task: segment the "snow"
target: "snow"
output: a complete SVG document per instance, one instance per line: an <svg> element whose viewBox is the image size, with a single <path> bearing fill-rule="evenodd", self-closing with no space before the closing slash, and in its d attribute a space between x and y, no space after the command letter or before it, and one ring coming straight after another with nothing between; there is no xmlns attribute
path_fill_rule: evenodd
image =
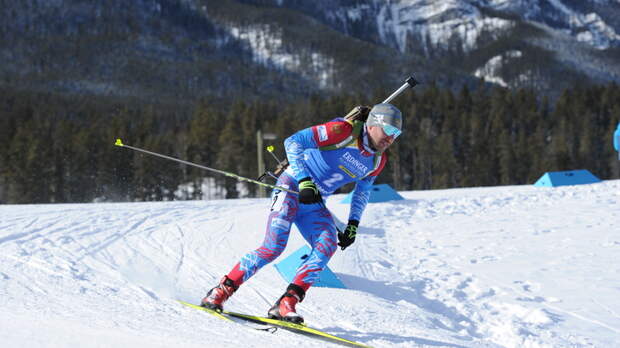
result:
<svg viewBox="0 0 620 348"><path fill-rule="evenodd" d="M359 3L361 4L357 4L350 6L352 7L347 7L346 12L346 18L352 21L358 21L363 20L363 13L370 10L371 6L368 4Z"/></svg>
<svg viewBox="0 0 620 348"><path fill-rule="evenodd" d="M620 249L620 179L595 184L554 188L517 186L400 192L407 200L369 204L360 228L357 242L347 250L337 252L329 266L350 289L311 288L299 309L311 326L377 347L611 347L620 345L620 265L616 259ZM3 347L102 347L125 346L160 347L291 347L324 347L328 344L282 331L273 334L250 330L177 304L178 299L196 303L244 253L260 244L270 203L269 199L245 199L232 200L38 205L0 205L0 341ZM231 310L263 315L287 286L270 264L245 284L226 305ZM340 222L348 217L348 205L337 203L344 196L336 195L326 203ZM304 242L294 229L283 257L299 248Z"/></svg>
<svg viewBox="0 0 620 348"><path fill-rule="evenodd" d="M474 76L481 78L483 78L488 82L495 83L506 88L509 84L501 77L501 69L504 64L509 63L511 58L519 58L522 56L522 52L518 50L511 50L506 52L501 55L495 56L488 60L483 67L479 68L474 72ZM522 75L517 79L521 82L527 81L527 75Z"/></svg>
<svg viewBox="0 0 620 348"><path fill-rule="evenodd" d="M239 40L247 45L252 53L254 62L269 67L274 67L278 69L302 74L306 77L317 82L320 88L327 88L332 85L333 77L335 73L335 59L317 52L309 52L309 50L302 50L297 53L291 53L283 38L282 28L273 25L265 24L254 24L246 26L231 26L227 28L231 36Z"/></svg>
<svg viewBox="0 0 620 348"><path fill-rule="evenodd" d="M402 52L426 50L430 47L448 48L451 40L456 37L461 40L463 52L467 52L476 49L477 39L484 33L495 38L515 26L513 21L486 16L481 13L480 8L487 8L510 12L528 21L553 26L555 30L565 32L578 41L586 43L599 50L617 46L620 41L620 36L612 25L607 24L597 13L580 13L567 6L563 0L548 0L544 2L537 0L508 1L504 0L452 0L438 1L416 0L376 0L378 11L376 18L378 31L381 41L397 48ZM425 47L411 47L410 38L417 37ZM552 7L554 11L545 10L542 4ZM357 19L355 12L351 20Z"/></svg>
<svg viewBox="0 0 620 348"><path fill-rule="evenodd" d="M430 47L441 47L447 49L452 38L457 37L462 41L462 49L466 52L476 48L476 43L482 32L497 38L505 30L512 27L514 23L505 19L484 17L477 8L468 2L458 0L438 1L406 0L398 0L393 2L387 2L381 7L376 18L379 35L382 42L390 43L394 39L396 47L402 52L426 50ZM408 47L410 38L416 36L422 40L424 47Z"/></svg>
<svg viewBox="0 0 620 348"><path fill-rule="evenodd" d="M552 18L554 22L561 22L561 26L553 29L565 32L575 38L577 41L586 43L597 49L602 50L618 45L620 39L620 35L596 13L581 13L574 10L565 4L565 0L548 0L548 4L556 10L544 13L540 5L543 2L536 0L514 1L491 0L488 4L492 7L501 10L509 10L529 20L554 26L559 24L548 24L547 19ZM609 5L609 0L602 0L600 1L591 1L600 5Z"/></svg>
<svg viewBox="0 0 620 348"><path fill-rule="evenodd" d="M599 49L606 49L612 46L612 43L620 41L620 37L611 26L607 25L597 13L590 13L589 14L576 17L571 23L575 27L577 32L576 37L578 41L588 43Z"/></svg>

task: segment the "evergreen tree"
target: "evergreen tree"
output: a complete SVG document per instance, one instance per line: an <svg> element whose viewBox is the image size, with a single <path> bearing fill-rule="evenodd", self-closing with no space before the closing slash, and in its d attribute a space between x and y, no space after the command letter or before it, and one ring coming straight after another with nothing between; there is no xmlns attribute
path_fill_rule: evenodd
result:
<svg viewBox="0 0 620 348"><path fill-rule="evenodd" d="M173 192L189 183L194 186L187 198L217 197L215 192L201 192L203 180L211 178L220 187L226 187L229 197L255 193L256 187L248 185L249 192L237 192L237 181L216 174L113 146L115 139L120 138L128 144L250 177L257 176L256 132L260 129L279 136L273 143L280 158L284 158L283 140L295 131L342 116L354 106L384 97L382 90L370 97L343 94L329 97L313 95L305 99L286 102L257 101L249 104L239 100L204 100L190 107L178 104L146 104L133 100L86 96L66 96L0 89L0 201L11 203L86 202L96 200L167 200L176 198ZM380 180L402 190L470 186L532 183L546 171L586 168L605 180L620 177L620 162L612 146L612 136L620 119L620 88L615 84L570 89L553 101L530 90L488 89L482 85L472 91L464 86L456 95L431 83L422 89L404 95L395 101L405 117L403 134L390 149L390 162ZM269 169L275 165L266 154L265 160Z"/></svg>
<svg viewBox="0 0 620 348"><path fill-rule="evenodd" d="M243 106L242 103L234 107L232 111L228 114L223 128L218 138L218 150L215 163L218 169L236 173L241 173L243 166L243 162L245 159L246 153L243 148L243 134L239 132L240 122L238 115ZM227 177L216 177L217 182L224 186L226 190L226 198L236 198L240 195L237 189L237 181Z"/></svg>
<svg viewBox="0 0 620 348"><path fill-rule="evenodd" d="M29 120L18 129L12 142L9 147L8 166L7 175L12 184L9 186L7 194L9 202L20 203L46 203L51 202L52 196L52 190L48 179L53 175L52 167L48 161L52 158L52 153L50 145L52 140L49 135L50 121L43 118L38 118Z"/></svg>

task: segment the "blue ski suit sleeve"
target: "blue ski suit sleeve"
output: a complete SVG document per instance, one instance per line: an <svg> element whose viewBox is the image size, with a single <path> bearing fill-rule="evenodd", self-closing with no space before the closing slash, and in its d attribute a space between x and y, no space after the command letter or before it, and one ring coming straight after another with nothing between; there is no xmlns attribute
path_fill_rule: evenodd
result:
<svg viewBox="0 0 620 348"><path fill-rule="evenodd" d="M361 217L364 211L369 200L370 194L370 190L377 176L369 176L357 182L352 197L349 216L349 220L354 220L361 221Z"/></svg>
<svg viewBox="0 0 620 348"><path fill-rule="evenodd" d="M286 139L284 143L285 149L290 166L293 171L295 179L298 181L310 175L305 168L302 161L304 150L311 148L318 148L318 144L314 141L313 133L311 128L307 128L295 133Z"/></svg>

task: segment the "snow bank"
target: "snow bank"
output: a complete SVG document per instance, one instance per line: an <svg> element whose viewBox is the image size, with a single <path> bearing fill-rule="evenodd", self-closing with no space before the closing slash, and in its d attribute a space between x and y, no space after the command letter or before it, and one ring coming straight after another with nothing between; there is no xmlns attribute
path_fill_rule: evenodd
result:
<svg viewBox="0 0 620 348"><path fill-rule="evenodd" d="M311 326L377 347L608 347L620 345L620 267L616 257L620 251L620 180L588 185L545 189L527 186L400 192L407 200L369 205L362 222L357 243L345 251L338 251L330 265L350 290L312 288L299 309ZM229 324L176 303L177 299L195 302L247 251L261 242L269 205L268 198L215 201L0 206L0 340L5 347L109 347L113 346L180 347L266 347L322 347L327 344L286 332L264 333ZM287 286L272 266L267 266L240 289L227 305L232 310L263 315ZM346 220L349 206L337 203L342 197L332 197L328 203L337 219ZM293 231L284 257L301 246L304 241Z"/></svg>

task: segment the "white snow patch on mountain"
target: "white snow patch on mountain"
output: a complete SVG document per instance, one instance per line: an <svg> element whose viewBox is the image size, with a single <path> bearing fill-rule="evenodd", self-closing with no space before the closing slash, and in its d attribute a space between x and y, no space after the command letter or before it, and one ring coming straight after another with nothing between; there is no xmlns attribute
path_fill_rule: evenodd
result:
<svg viewBox="0 0 620 348"><path fill-rule="evenodd" d="M397 48L402 52L425 49L429 46L446 48L455 37L462 41L462 49L466 52L476 48L476 42L482 32L495 37L513 26L512 21L495 17L487 17L481 13L480 7L509 12L520 17L524 20L552 26L554 30L563 31L578 41L586 43L597 49L606 49L619 44L620 35L596 13L581 13L572 9L561 0L547 0L545 9L544 2L537 0L506 1L502 0L456 0L438 1L416 0L396 0L392 1L378 1L377 26L381 41ZM410 38L422 41L425 47L410 47ZM356 12L350 12L349 16L359 17ZM550 5L554 10L549 10Z"/></svg>
<svg viewBox="0 0 620 348"><path fill-rule="evenodd" d="M598 49L605 49L610 48L613 42L620 41L620 37L611 26L608 26L597 13L593 13L585 15L571 17L571 24L577 34L576 37L578 41L589 43Z"/></svg>
<svg viewBox="0 0 620 348"><path fill-rule="evenodd" d="M231 35L235 38L247 44L251 51L255 62L262 65L293 72L299 73L311 79L316 81L321 88L330 87L335 70L335 60L332 58L317 52L310 52L306 50L294 50L287 49L286 44L283 39L282 29L276 26L265 24L255 24L257 25L239 26L232 26L228 28Z"/></svg>
<svg viewBox="0 0 620 348"><path fill-rule="evenodd" d="M361 20L363 18L363 14L364 12L369 10L370 6L367 4L358 4L351 7L348 7L346 13L346 17L348 20L357 21Z"/></svg>
<svg viewBox="0 0 620 348"><path fill-rule="evenodd" d="M266 24L259 24L245 27L230 27L230 34L234 37L248 44L253 54L255 62L266 66L273 65L280 68L289 69L300 66L299 56L288 53L283 50L283 42L280 29L276 27Z"/></svg>
<svg viewBox="0 0 620 348"><path fill-rule="evenodd" d="M522 52L518 50L511 50L501 55L495 56L488 60L486 64L482 67L477 69L474 73L474 76L485 79L486 81L498 84L504 87L508 87L508 83L501 77L501 69L503 65L509 62L511 58L518 58L522 56Z"/></svg>
<svg viewBox="0 0 620 348"><path fill-rule="evenodd" d="M377 17L377 27L382 41L387 43L394 42L396 47L402 52L409 50L428 50L429 46L448 48L452 39L457 38L461 41L463 51L469 51L475 48L476 42L482 33L486 33L491 37L496 37L514 25L511 21L499 18L484 17L477 8L469 3L457 0L437 1L402 0L389 3L381 7ZM408 47L411 37L423 42L424 47Z"/></svg>
<svg viewBox="0 0 620 348"><path fill-rule="evenodd" d="M567 33L581 42L584 42L597 49L606 49L615 45L617 46L620 41L620 37L613 27L609 25L596 13L583 13L577 12L569 7L561 0L546 0L555 10L544 13L540 6L541 0L535 0L507 1L502 0L493 0L483 5L500 10L507 10L520 16L525 19L543 24L550 25L545 22L545 17L551 17L562 25L553 29ZM603 0L598 2L602 5L610 4L608 0ZM620 1L614 0L619 3Z"/></svg>

